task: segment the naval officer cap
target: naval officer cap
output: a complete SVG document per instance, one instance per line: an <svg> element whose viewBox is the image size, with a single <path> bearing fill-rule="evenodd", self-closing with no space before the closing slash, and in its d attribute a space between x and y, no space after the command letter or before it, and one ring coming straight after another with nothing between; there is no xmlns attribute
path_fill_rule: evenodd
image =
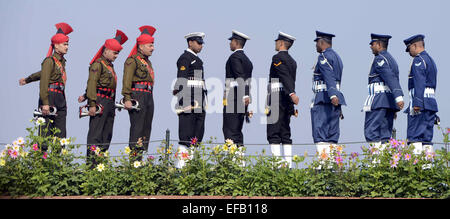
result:
<svg viewBox="0 0 450 219"><path fill-rule="evenodd" d="M320 39L326 39L330 41L332 41L332 38L336 36L334 34L326 33L318 31L316 31L316 39L313 41L316 42Z"/></svg>
<svg viewBox="0 0 450 219"><path fill-rule="evenodd" d="M296 38L288 34L284 33L280 31L279 32L277 40L276 38L275 41L280 40L286 41L292 43L296 40Z"/></svg>
<svg viewBox="0 0 450 219"><path fill-rule="evenodd" d="M392 39L392 36L388 35L374 34L373 32L371 35L371 40L369 44L372 44L373 42L380 41L388 42L391 37Z"/></svg>
<svg viewBox="0 0 450 219"><path fill-rule="evenodd" d="M196 41L200 44L203 44L204 43L203 38L205 37L205 33L201 32L193 32L195 33L190 33L184 36L184 37L188 42L191 41Z"/></svg>
<svg viewBox="0 0 450 219"><path fill-rule="evenodd" d="M250 40L250 38L245 34L235 30L232 30L232 35L229 39L228 37L228 40L236 39L241 40L245 42L246 40Z"/></svg>
<svg viewBox="0 0 450 219"><path fill-rule="evenodd" d="M406 52L409 52L409 46L414 43L416 42L423 41L425 37L425 36L421 34L417 34L417 35L412 36L404 40L404 44L406 45Z"/></svg>

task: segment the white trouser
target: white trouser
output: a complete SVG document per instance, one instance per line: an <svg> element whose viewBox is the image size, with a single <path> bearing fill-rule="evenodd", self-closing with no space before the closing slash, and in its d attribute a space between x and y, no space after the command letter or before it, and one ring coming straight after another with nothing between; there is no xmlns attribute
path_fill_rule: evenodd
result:
<svg viewBox="0 0 450 219"><path fill-rule="evenodd" d="M289 168L292 168L292 145L288 144L283 144L284 156L284 158L287 163Z"/></svg>
<svg viewBox="0 0 450 219"><path fill-rule="evenodd" d="M241 164L240 165L241 167L245 167L245 158L244 160L245 156L245 153L239 149L235 152L237 158L238 156L241 160ZM233 157L233 161L235 160Z"/></svg>
<svg viewBox="0 0 450 219"><path fill-rule="evenodd" d="M275 158L280 158L281 156L281 145L279 144L271 144L271 150L272 156L277 157ZM280 164L282 162L281 160Z"/></svg>
<svg viewBox="0 0 450 219"><path fill-rule="evenodd" d="M179 145L177 153L177 157L176 168L180 169L184 167L186 161L192 159L192 151L187 149L187 147L183 145ZM182 154L184 153L188 153L189 154L187 158L183 158Z"/></svg>

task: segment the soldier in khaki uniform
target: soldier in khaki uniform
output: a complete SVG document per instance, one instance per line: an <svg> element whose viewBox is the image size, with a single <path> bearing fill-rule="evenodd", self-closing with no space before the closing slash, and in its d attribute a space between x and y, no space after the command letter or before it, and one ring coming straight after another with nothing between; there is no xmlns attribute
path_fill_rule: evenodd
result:
<svg viewBox="0 0 450 219"><path fill-rule="evenodd" d="M22 79L19 81L22 86L24 81L30 82L40 80L39 106L42 110L43 115L48 123L50 118L53 122L49 124L49 131L55 128L59 129L60 133L54 133L50 132L46 133L42 133L44 136L49 135L54 135L61 138L66 138L66 117L67 111L65 95L65 87L67 76L65 70L65 65L66 61L64 57L68 50L68 44L69 38L67 35L71 33L73 30L70 25L63 23L56 24L57 32L51 39L51 44L47 55L42 64L42 70L33 74L25 80ZM57 107L57 116L49 116L51 106ZM44 145L42 145L44 151L48 148Z"/></svg>
<svg viewBox="0 0 450 219"><path fill-rule="evenodd" d="M86 96L88 100L89 112L90 119L89 124L89 130L87 138L87 155L86 162L92 165L96 164L94 152L91 147L94 145L100 148L102 152L104 152L109 149L109 143L111 142L112 136L115 113L115 98L117 82L117 77L112 62L114 62L122 48L122 44L128 40L127 36L118 29L115 38L106 40L104 44L97 53L90 63L89 76L87 83ZM103 110L101 114L96 115L97 105L103 107Z"/></svg>
<svg viewBox="0 0 450 219"><path fill-rule="evenodd" d="M153 35L156 30L153 26L140 26L141 35L137 39L134 47L125 63L124 70L122 93L124 97L124 104L129 113L130 119L130 130L129 143L132 150L132 155L134 160L141 160L143 151L147 151L150 138L154 110L153 93L152 89L154 84L154 73L152 64L148 58L152 55L154 48L153 44L154 40ZM140 110L132 109L132 99L138 101Z"/></svg>

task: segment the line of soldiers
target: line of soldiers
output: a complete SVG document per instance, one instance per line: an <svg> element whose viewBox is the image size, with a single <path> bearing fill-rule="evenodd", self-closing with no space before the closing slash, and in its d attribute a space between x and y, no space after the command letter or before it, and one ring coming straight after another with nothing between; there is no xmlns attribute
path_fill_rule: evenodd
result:
<svg viewBox="0 0 450 219"><path fill-rule="evenodd" d="M155 80L154 70L149 58L153 53L155 28L151 26L142 26L134 47L125 62L121 104L115 104L117 77L112 64L117 57L128 37L118 29L115 38L106 40L90 63L86 93L78 98L79 103L88 100L86 113L90 116L88 138L87 161L93 165L96 163L91 146L100 147L102 151L108 150L111 141L116 107L121 107L128 110L131 125L129 139L133 159L141 161L143 152L148 150L154 110L153 87ZM338 143L340 132L339 123L343 116L341 106L346 104L341 88L343 64L339 56L332 48L333 34L316 31L316 48L319 55L314 69L312 87L314 95L310 107L313 139L319 155L330 152L330 146ZM387 51L390 35L371 34L370 47L375 55L368 77L368 95L363 108L365 114L365 139L381 150L390 139L396 114L404 107L403 94L399 81L399 69L394 59ZM297 38L280 31L275 41L275 49L278 53L273 56L270 68L268 94L266 105L267 123L267 138L274 156L280 157L283 148L284 159L291 168L292 143L290 124L291 116L298 114L294 106L299 104L299 98L296 94L295 87L297 64L288 52ZM177 80L173 89L173 95L179 98L175 108L179 118L179 144L178 153L189 153L191 142L201 142L204 134L207 99L203 62L198 55L203 47L205 34L200 31L185 36L188 47L177 61ZM415 146L415 153L420 153L424 150L432 150L433 125L437 117L437 103L435 97L437 66L425 50L424 35L415 35L405 40L406 50L413 58L410 69L408 87L411 102L404 112L408 114L407 140ZM249 37L243 33L233 30L230 39L230 49L232 53L227 60L225 68L225 87L223 99L223 138L232 140L241 148L244 144L242 129L244 120L248 122L251 115L247 108L251 102L250 85L253 66L243 49ZM51 46L40 71L19 80L20 86L40 79L39 108L43 116L54 121L49 126L58 128L61 132L53 134L59 137L66 137L66 102L64 93L66 81L65 62L64 56L67 52L69 39L67 35L73 31L69 24L63 23L56 24L57 32L51 39ZM184 159L180 159L176 165L180 168L185 165ZM57 115L51 112L52 107L56 109Z"/></svg>

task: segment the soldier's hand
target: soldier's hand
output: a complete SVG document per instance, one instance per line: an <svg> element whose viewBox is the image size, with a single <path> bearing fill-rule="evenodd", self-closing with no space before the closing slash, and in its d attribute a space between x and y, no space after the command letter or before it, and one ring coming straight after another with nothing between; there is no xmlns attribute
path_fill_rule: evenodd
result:
<svg viewBox="0 0 450 219"><path fill-rule="evenodd" d="M89 107L89 111L88 115L91 116L95 116L96 114L96 110L97 110L95 106L94 107L90 106L92 107Z"/></svg>
<svg viewBox="0 0 450 219"><path fill-rule="evenodd" d="M421 108L417 106L416 106L413 108L416 113L418 113L419 112Z"/></svg>
<svg viewBox="0 0 450 219"><path fill-rule="evenodd" d="M334 97L331 99L331 103L336 107L339 105L339 101L338 97Z"/></svg>
<svg viewBox="0 0 450 219"><path fill-rule="evenodd" d="M292 96L291 94L291 99L295 105L298 105L299 101L299 97L295 94L293 94Z"/></svg>
<svg viewBox="0 0 450 219"><path fill-rule="evenodd" d="M25 80L25 78L21 78L20 80L19 78L19 85L22 86L27 84Z"/></svg>
<svg viewBox="0 0 450 219"><path fill-rule="evenodd" d="M78 97L78 102L81 103L85 101L86 99L84 95L82 95Z"/></svg>
<svg viewBox="0 0 450 219"><path fill-rule="evenodd" d="M42 112L43 116L45 116L49 114L50 112L50 110L49 105L43 105L42 108Z"/></svg>
<svg viewBox="0 0 450 219"><path fill-rule="evenodd" d="M245 107L246 105L247 107L250 103L251 102L250 97L248 97L244 98Z"/></svg>
<svg viewBox="0 0 450 219"><path fill-rule="evenodd" d="M401 110L403 109L404 105L404 101L401 101L397 103L398 108Z"/></svg>
<svg viewBox="0 0 450 219"><path fill-rule="evenodd" d="M132 103L129 99L128 101L125 101L124 106L126 110L128 110L132 109Z"/></svg>

